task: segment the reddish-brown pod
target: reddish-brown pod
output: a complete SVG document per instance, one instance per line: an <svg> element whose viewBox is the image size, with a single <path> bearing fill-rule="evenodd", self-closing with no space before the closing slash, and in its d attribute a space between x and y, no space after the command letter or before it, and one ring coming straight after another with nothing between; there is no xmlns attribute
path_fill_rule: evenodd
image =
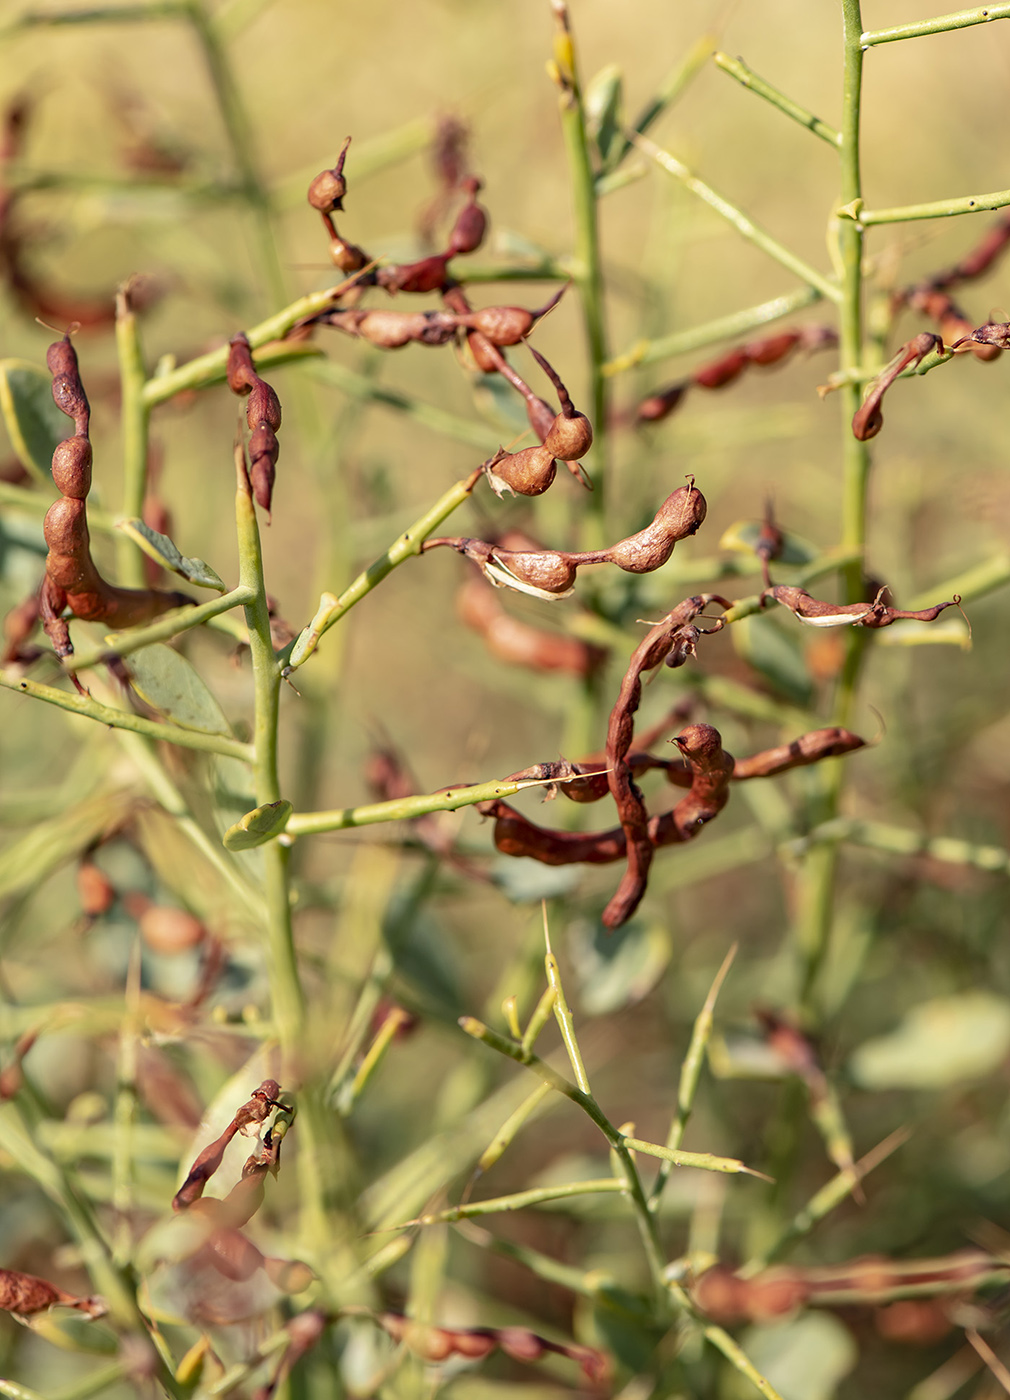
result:
<svg viewBox="0 0 1010 1400"><path fill-rule="evenodd" d="M75 436L64 440L56 446L52 459L52 474L54 483L62 495L82 500L86 498L90 490L92 475L92 449L89 440L83 436Z"/></svg>

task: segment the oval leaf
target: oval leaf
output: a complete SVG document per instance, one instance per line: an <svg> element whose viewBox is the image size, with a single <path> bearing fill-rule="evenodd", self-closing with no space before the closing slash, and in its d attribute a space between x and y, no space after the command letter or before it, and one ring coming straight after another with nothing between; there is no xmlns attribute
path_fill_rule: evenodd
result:
<svg viewBox="0 0 1010 1400"><path fill-rule="evenodd" d="M71 434L71 423L52 399L50 374L39 366L19 359L0 360L0 406L13 449L23 466L41 483L51 484L51 458L58 443Z"/></svg>
<svg viewBox="0 0 1010 1400"><path fill-rule="evenodd" d="M177 574L198 586L214 589L220 592L226 591L226 586L217 573L203 560L184 556L170 538L154 530L138 518L117 521L117 528L123 531L146 554L162 567Z"/></svg>
<svg viewBox="0 0 1010 1400"><path fill-rule="evenodd" d="M587 1015L602 1015L641 1000L656 984L671 956L671 943L667 931L659 925L633 919L612 933L599 922L575 922L570 929L571 949L579 983L579 1002Z"/></svg>
<svg viewBox="0 0 1010 1400"><path fill-rule="evenodd" d="M146 703L170 721L183 727L207 733L231 736L232 730L218 702L189 662L169 646L161 643L138 649L124 660L133 688Z"/></svg>
<svg viewBox="0 0 1010 1400"><path fill-rule="evenodd" d="M855 1082L868 1089L914 1088L934 1089L981 1077L993 1071L1010 1052L1010 1001L983 990L930 1000L910 1009L895 1032L869 1040L855 1050L848 1065Z"/></svg>
<svg viewBox="0 0 1010 1400"><path fill-rule="evenodd" d="M284 798L276 802L262 805L250 811L224 833L223 846L232 851L244 851L261 845L281 835L293 810L293 804Z"/></svg>

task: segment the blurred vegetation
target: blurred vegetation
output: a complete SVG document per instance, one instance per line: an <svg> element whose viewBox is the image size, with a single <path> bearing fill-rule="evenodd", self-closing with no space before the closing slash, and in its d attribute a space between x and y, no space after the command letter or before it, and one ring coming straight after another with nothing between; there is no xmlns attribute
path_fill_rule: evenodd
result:
<svg viewBox="0 0 1010 1400"><path fill-rule="evenodd" d="M111 1309L97 1321L62 1307L0 1322L0 1393L14 1397L154 1394L501 1398L594 1394L809 1400L1000 1395L1010 1202L1007 749L1005 358L987 365L966 354L893 386L871 454L863 571L906 609L963 595L972 635L955 613L870 634L805 629L781 607L736 622L645 688L638 723L710 722L740 758L837 722L878 743L860 753L742 786L710 832L655 857L645 900L614 934L599 921L620 866L544 866L496 853L488 824L470 809L310 836L232 856L219 838L259 797L238 760L152 742L5 690L0 699L2 961L0 965L0 1263ZM460 200L442 202L433 148L453 122L491 220L484 247L453 265L473 303L541 306L569 274L576 281L533 338L596 426L589 497L564 470L544 497L494 500L484 482L440 530L487 540L513 527L554 549L594 548L639 530L689 474L709 501L705 526L654 573L586 572L567 601L506 596L512 617L607 648L589 679L506 665L459 619L457 595L473 566L447 549L408 559L329 631L280 696L280 792L299 815L373 802L379 753L416 794L600 752L623 674L644 627L696 591L751 598L763 587L753 543L768 502L827 599L862 597L851 503L853 404L900 343L932 325L894 298L960 261L1002 217L996 212L870 226L854 272L838 268L839 152L723 72L711 54L734 56L834 129L843 129L842 22L858 5L576 2L571 13L596 172L606 346L586 342L585 217L550 60L557 24L547 0L376 2L361 14L310 0L197 0L42 12L10 0L0 20L0 107L25 106L19 150L2 171L23 265L58 304L112 309L116 287L136 275L146 373L185 363L336 279L306 187L351 134L342 236L397 264L442 247ZM393 356L320 326L303 361L264 370L285 409L272 519L261 518L266 590L294 633L498 444L529 445L520 399L454 349L409 345ZM1001 117L1010 59L1004 25L993 23L869 48L861 108L863 205L872 210L983 194L1005 184L1010 132ZM312 1266L242 1297L232 1270L203 1292L169 1206L195 1157L270 1078L284 1161L247 1233L264 1256ZM838 353L796 354L711 392L695 384L667 420L635 424L641 400L781 327L838 326L838 311L716 213L619 134L665 92L648 135L833 285L865 286L866 335L846 386L819 399ZM221 385L177 395L152 413L150 466L178 548L235 584L235 399ZM134 686L163 718L171 685L191 707L189 728L254 738L252 665L237 622L189 631ZM108 577L140 558L107 527L123 509L123 443L115 330L110 321L74 336L92 408L94 555ZM15 465L0 473L0 601L6 613L39 587L50 490ZM300 997L284 1009L260 881L288 861ZM0 293L3 358L43 367L49 341L8 278ZM1010 316L1010 259L953 292L973 327ZM576 1104L500 1053L541 1005L543 1074L593 1086ZM609 815L532 793L515 800L533 822L570 829L613 825ZM664 1165L620 1136L722 1158L772 1178ZM920 0L865 0L863 27L876 31L924 20ZM780 321L720 335L720 318L792 294L797 309ZM453 1208L543 1188L540 1203L452 1223ZM72 692L51 651L4 672ZM225 1197L256 1139L238 1138L207 1196ZM800 1298L737 1288L774 1262ZM97 666L83 677L96 699L129 710L115 677ZM72 624L79 654L104 645L102 625ZM644 775L650 810L671 807L660 774ZM541 1001L549 976L563 984L560 1017ZM534 386L545 384L522 347L511 358ZM496 1160L481 1157L507 1122L510 1140Z"/></svg>

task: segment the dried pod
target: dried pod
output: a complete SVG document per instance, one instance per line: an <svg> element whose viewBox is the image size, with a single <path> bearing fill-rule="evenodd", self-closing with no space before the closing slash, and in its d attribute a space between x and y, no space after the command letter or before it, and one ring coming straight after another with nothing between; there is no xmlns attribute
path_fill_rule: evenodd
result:
<svg viewBox="0 0 1010 1400"><path fill-rule="evenodd" d="M102 1317L108 1311L103 1301L96 1297L79 1297L68 1293L46 1280L33 1275L12 1270L0 1269L0 1308L17 1316L26 1317L45 1311L57 1304L77 1309L94 1318Z"/></svg>
<svg viewBox="0 0 1010 1400"><path fill-rule="evenodd" d="M498 497L506 492L528 496L537 496L546 491L555 479L557 465L553 452L545 444L524 449L518 453L510 454L501 450L485 464L484 469L489 483Z"/></svg>
<svg viewBox="0 0 1010 1400"><path fill-rule="evenodd" d="M566 597L572 593L576 579L577 567L564 553L549 551L507 551L495 548L490 551L484 566L485 575L499 586L508 586L542 597Z"/></svg>
<svg viewBox="0 0 1010 1400"><path fill-rule="evenodd" d="M139 918L139 929L142 940L150 951L167 956L174 956L191 950L201 945L207 936L206 926L185 910L170 906L163 906L151 904Z"/></svg>
<svg viewBox="0 0 1010 1400"><path fill-rule="evenodd" d="M566 289L562 287L541 309L532 311L516 306L495 306L472 312L460 317L460 323L469 329L483 333L492 344L501 348L518 344L529 334L535 324L556 306Z"/></svg>
<svg viewBox="0 0 1010 1400"><path fill-rule="evenodd" d="M746 369L749 357L744 349L738 349L729 352L718 360L710 363L700 368L691 375L692 381L697 386L708 389L718 389L735 380Z"/></svg>
<svg viewBox="0 0 1010 1400"><path fill-rule="evenodd" d="M334 167L317 175L310 184L307 196L309 204L321 213L329 213L343 208L342 201L346 193L347 187L343 172L347 152L351 138L347 137L344 142Z"/></svg>
<svg viewBox="0 0 1010 1400"><path fill-rule="evenodd" d="M592 445L593 435L592 425L587 417L575 409L567 390L552 366L531 346L531 352L543 371L549 376L558 394L561 411L554 421L544 443L556 457L569 462L576 461L584 455Z"/></svg>
<svg viewBox="0 0 1010 1400"><path fill-rule="evenodd" d="M671 414L679 405L685 393L690 386L688 382L681 381L642 400L636 409L636 421L640 423L661 421Z"/></svg>
<svg viewBox="0 0 1010 1400"><path fill-rule="evenodd" d="M235 394L241 396L248 394L259 380L252 358L250 343L244 332L240 332L230 340L226 374L229 388Z"/></svg>
<svg viewBox="0 0 1010 1400"><path fill-rule="evenodd" d="M371 260L366 252L358 246L348 242L337 236L331 236L329 244L329 255L334 265L347 276L363 269Z"/></svg>
<svg viewBox="0 0 1010 1400"><path fill-rule="evenodd" d="M917 366L934 348L943 351L943 342L940 337L924 331L902 347L885 369L867 387L863 403L852 418L852 433L860 441L869 440L878 434L883 424L881 405L886 391L898 376L907 368Z"/></svg>
<svg viewBox="0 0 1010 1400"><path fill-rule="evenodd" d="M52 473L54 483L62 495L82 500L87 496L91 486L92 472L92 447L87 437L75 436L64 440L56 446L52 459Z"/></svg>
<svg viewBox="0 0 1010 1400"><path fill-rule="evenodd" d="M390 292L424 293L438 291L444 286L447 276L446 269L451 253L443 253L429 256L410 264L377 268L376 283Z"/></svg>
<svg viewBox="0 0 1010 1400"><path fill-rule="evenodd" d="M486 210L476 201L476 196L482 186L481 181L476 177L467 177L463 182L463 188L469 199L457 217L450 234L448 252L450 257L455 255L473 253L483 241L488 221Z"/></svg>
<svg viewBox="0 0 1010 1400"><path fill-rule="evenodd" d="M801 341L801 332L794 330L788 330L748 344L743 349L750 363L762 366L772 365L784 359Z"/></svg>
<svg viewBox="0 0 1010 1400"><path fill-rule="evenodd" d="M90 406L80 378L77 357L68 333L62 339L50 345L47 351L47 364L53 377L52 386L52 397L58 408L74 421L76 434L87 437L89 428Z"/></svg>
<svg viewBox="0 0 1010 1400"><path fill-rule="evenodd" d="M463 622L482 636L490 652L500 660L541 672L562 672L585 678L598 670L606 655L602 650L576 638L534 627L510 616L502 607L493 590L482 580L472 576L457 593L457 612Z"/></svg>
<svg viewBox="0 0 1010 1400"><path fill-rule="evenodd" d="M78 866L76 878L77 890L82 912L89 919L94 919L107 912L116 899L116 890L104 872L90 860L84 859Z"/></svg>
<svg viewBox="0 0 1010 1400"><path fill-rule="evenodd" d="M694 534L704 521L707 511L707 504L701 492L693 485L679 488L667 498L648 527L632 536L619 542L604 553L605 559L626 571L636 573L650 572L667 562L677 542Z"/></svg>
<svg viewBox="0 0 1010 1400"><path fill-rule="evenodd" d="M40 619L40 598L37 593L32 595L10 610L5 616L3 626L4 646L0 664L7 665L16 662L27 662L34 659L38 650L25 646Z"/></svg>

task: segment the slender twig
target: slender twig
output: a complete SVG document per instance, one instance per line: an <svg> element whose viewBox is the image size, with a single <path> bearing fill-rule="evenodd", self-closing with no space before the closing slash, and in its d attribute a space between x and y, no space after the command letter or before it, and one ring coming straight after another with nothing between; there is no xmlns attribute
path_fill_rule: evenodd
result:
<svg viewBox="0 0 1010 1400"><path fill-rule="evenodd" d="M834 302L841 302L843 294L839 286L820 273L752 221L749 217L695 175L679 160L646 137L631 134L634 144L645 154L652 158L660 167L679 180L690 190L724 218L744 237L825 297Z"/></svg>
<svg viewBox="0 0 1010 1400"><path fill-rule="evenodd" d="M164 615L155 622L145 626L130 629L105 646L77 653L65 662L65 670L77 672L104 665L154 643L165 642L180 634L250 601L252 594L246 586L240 585L234 589L197 606L181 608Z"/></svg>
<svg viewBox="0 0 1010 1400"><path fill-rule="evenodd" d="M637 366L689 353L727 339L743 335L781 318L792 314L821 299L821 293L814 287L802 287L793 292L770 300L748 309L709 321L695 328L650 340L640 340L626 351L607 362L603 368L604 375L611 376L622 373Z"/></svg>
<svg viewBox="0 0 1010 1400"><path fill-rule="evenodd" d="M185 729L180 726L153 721L101 703L89 697L74 695L22 677L13 677L0 673L0 686L29 695L58 707L94 720L98 723L183 747L250 762L253 756L251 746L223 736Z"/></svg>
<svg viewBox="0 0 1010 1400"><path fill-rule="evenodd" d="M369 593L399 565L420 552L424 539L469 497L483 472L478 468L466 478L456 483L404 532L393 543L369 568L365 570L337 597L331 594L324 594L317 614L281 657L285 675L302 665L315 650L321 637L353 606Z"/></svg>
<svg viewBox="0 0 1010 1400"><path fill-rule="evenodd" d="M843 216L858 223L864 227L947 217L998 210L1010 205L1010 190L1005 189L991 193L953 198L886 209L866 210L857 205L840 211Z"/></svg>
<svg viewBox="0 0 1010 1400"><path fill-rule="evenodd" d="M842 140L841 135L838 131L780 91L757 74L739 58L735 59L722 52L716 52L712 58L717 66L749 90L766 100L786 115L834 147L840 147Z"/></svg>
<svg viewBox="0 0 1010 1400"><path fill-rule="evenodd" d="M530 1189L504 1196L450 1207L389 1228L397 1229L455 1221L490 1214L510 1212L554 1200L568 1199L580 1195L606 1193L625 1194L626 1184L616 1176Z"/></svg>
<svg viewBox="0 0 1010 1400"><path fill-rule="evenodd" d="M939 34L997 20L1010 18L1010 3L998 3L983 7L957 12L929 20L912 23L884 30L863 32L860 37L861 46L865 48L905 39Z"/></svg>
<svg viewBox="0 0 1010 1400"><path fill-rule="evenodd" d="M126 518L140 518L147 489L149 448L148 439L150 410L143 397L146 374L139 334L138 316L131 302L130 287L119 288L116 300L116 341L119 364L123 449L123 480L122 511ZM126 535L117 538L117 557L121 581L126 586L141 587L145 584L143 554Z"/></svg>

